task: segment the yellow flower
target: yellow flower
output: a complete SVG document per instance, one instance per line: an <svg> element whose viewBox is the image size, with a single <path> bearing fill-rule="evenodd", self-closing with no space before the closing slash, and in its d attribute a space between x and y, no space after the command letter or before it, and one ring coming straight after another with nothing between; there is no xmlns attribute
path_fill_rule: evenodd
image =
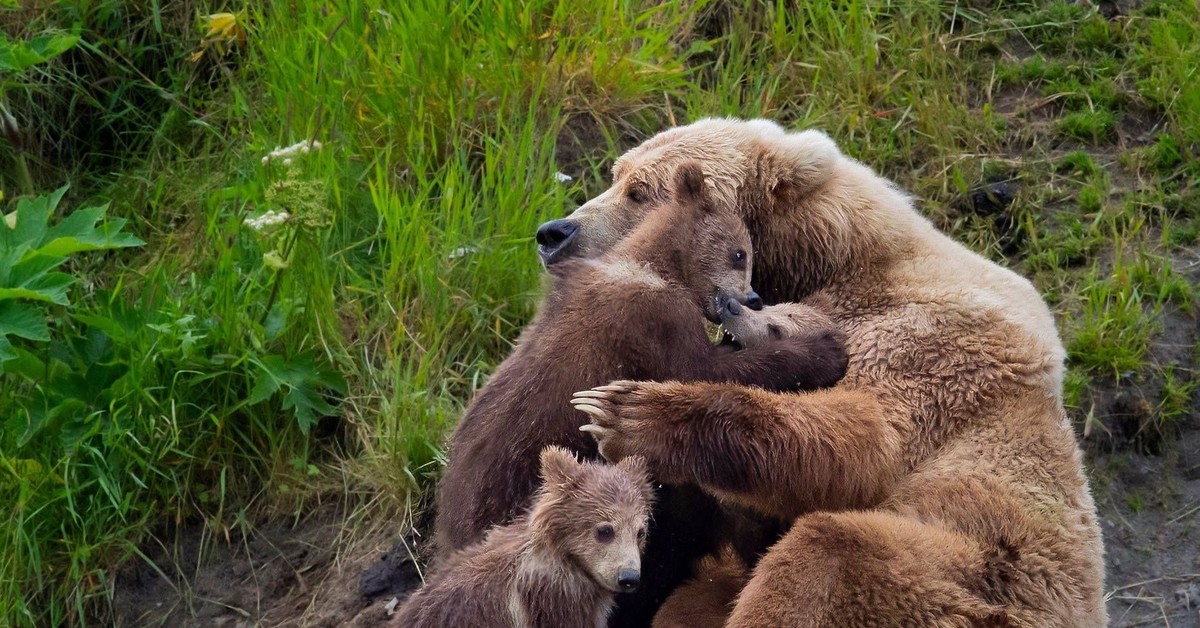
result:
<svg viewBox="0 0 1200 628"><path fill-rule="evenodd" d="M206 16L204 19L207 23L207 31L205 35L207 38L224 40L230 42L237 38L240 41L244 41L245 35L245 30L239 22L238 16L232 13L217 13Z"/></svg>
<svg viewBox="0 0 1200 628"><path fill-rule="evenodd" d="M239 46L245 46L247 38L247 31L245 23L247 19L246 12L232 13L223 12L204 16L204 37L197 51L188 56L188 61L195 62L199 61L210 47L220 55L225 54L226 46L235 43Z"/></svg>

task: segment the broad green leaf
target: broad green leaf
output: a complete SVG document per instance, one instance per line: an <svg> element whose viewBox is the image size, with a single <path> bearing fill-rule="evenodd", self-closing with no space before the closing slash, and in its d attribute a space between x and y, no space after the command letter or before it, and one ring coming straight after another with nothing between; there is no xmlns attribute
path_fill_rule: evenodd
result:
<svg viewBox="0 0 1200 628"><path fill-rule="evenodd" d="M44 342L49 340L49 333L45 318L45 313L39 308L31 305L10 301L0 302L0 337L11 335L19 336L31 340Z"/></svg>
<svg viewBox="0 0 1200 628"><path fill-rule="evenodd" d="M13 72L21 72L36 64L44 62L57 56L75 46L80 39L78 33L55 32L51 31L36 36L26 42L12 41L0 33L0 70L5 70Z"/></svg>
<svg viewBox="0 0 1200 628"><path fill-rule="evenodd" d="M19 449L26 445L49 424L58 424L62 420L86 411L88 405L81 400L68 398L62 400L55 405L49 406L49 400L44 399L34 399L32 404L26 406L23 418L22 431L16 443Z"/></svg>
<svg viewBox="0 0 1200 628"><path fill-rule="evenodd" d="M18 203L15 227L0 221L0 301L7 299L26 299L68 305L68 289L75 280L70 275L53 271L67 260L68 256L81 252L122 248L144 244L142 240L121 230L127 222L122 219L104 220L107 205L76 210L51 227L49 223L67 189L65 186L50 194L31 199L21 199Z"/></svg>
<svg viewBox="0 0 1200 628"><path fill-rule="evenodd" d="M246 403L250 404L262 402L281 390L283 391L282 409L291 411L299 426L304 432L308 432L320 416L329 416L337 410L325 399L329 390L345 396L347 389L345 380L335 371L319 364L310 357L302 356L290 359L270 354L257 362L261 372Z"/></svg>
<svg viewBox="0 0 1200 628"><path fill-rule="evenodd" d="M77 210L46 232L44 243L37 250L38 255L65 256L78 252L130 247L144 245L143 241L132 235L121 231L126 222L124 219L113 219L97 227L96 223L103 218L107 205Z"/></svg>
<svg viewBox="0 0 1200 628"><path fill-rule="evenodd" d="M270 373L264 367L257 378L255 385L246 401L247 404L255 404L260 403L268 399L280 389L280 381Z"/></svg>
<svg viewBox="0 0 1200 628"><path fill-rule="evenodd" d="M61 305L68 305L67 293L69 288L76 280L66 273L54 272L50 273L43 271L36 274L37 266L26 267L22 264L18 264L14 270L8 287L0 283L0 301L17 298L22 298L54 303Z"/></svg>
<svg viewBox="0 0 1200 628"><path fill-rule="evenodd" d="M15 227L11 227L5 222L0 224L0 288L5 285L6 272L42 243L47 230L47 223L51 214L66 191L65 185L51 194L33 199L23 198L19 200L16 212L17 216Z"/></svg>
<svg viewBox="0 0 1200 628"><path fill-rule="evenodd" d="M16 375L31 381L40 381L45 379L47 375L47 368L39 356L23 348L12 346L12 352L16 357L9 359L0 359L0 372ZM0 338L0 345L8 341L4 338Z"/></svg>

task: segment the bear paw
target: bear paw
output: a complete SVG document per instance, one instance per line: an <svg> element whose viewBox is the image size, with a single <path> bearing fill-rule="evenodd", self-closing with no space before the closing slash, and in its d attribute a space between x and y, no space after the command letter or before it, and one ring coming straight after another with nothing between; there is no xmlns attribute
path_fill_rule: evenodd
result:
<svg viewBox="0 0 1200 628"><path fill-rule="evenodd" d="M591 423L581 426L580 430L590 433L598 443L600 455L615 463L630 455L651 455L652 442L646 436L655 433L651 424L659 413L655 408L659 405L657 400L662 398L660 389L668 384L622 380L588 390L576 392L570 401L573 407L591 416Z"/></svg>

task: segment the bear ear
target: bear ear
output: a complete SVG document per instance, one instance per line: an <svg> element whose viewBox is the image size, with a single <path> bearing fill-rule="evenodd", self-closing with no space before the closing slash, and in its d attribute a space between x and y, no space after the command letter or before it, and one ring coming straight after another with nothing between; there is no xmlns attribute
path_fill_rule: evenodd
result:
<svg viewBox="0 0 1200 628"><path fill-rule="evenodd" d="M675 197L677 201L690 204L704 205L706 200L705 187L705 176L699 162L695 161L685 161L677 167L674 175Z"/></svg>
<svg viewBox="0 0 1200 628"><path fill-rule="evenodd" d="M644 495L648 502L653 500L653 491L651 487L651 479L647 462L642 456L629 456L617 463L616 467L625 473L632 479L638 483L642 490Z"/></svg>
<svg viewBox="0 0 1200 628"><path fill-rule="evenodd" d="M548 446L541 452L540 459L541 475L547 488L551 490L564 488L574 484L582 467L573 453L564 448L553 446Z"/></svg>
<svg viewBox="0 0 1200 628"><path fill-rule="evenodd" d="M648 477L648 467L644 457L635 455L624 458L616 464L617 468L634 477L640 479L643 477Z"/></svg>
<svg viewBox="0 0 1200 628"><path fill-rule="evenodd" d="M831 178L834 165L842 155L835 142L825 133L815 130L807 130L797 133L781 133L764 139L765 153L762 160L761 176L766 189L775 197L788 191L803 193L820 186Z"/></svg>

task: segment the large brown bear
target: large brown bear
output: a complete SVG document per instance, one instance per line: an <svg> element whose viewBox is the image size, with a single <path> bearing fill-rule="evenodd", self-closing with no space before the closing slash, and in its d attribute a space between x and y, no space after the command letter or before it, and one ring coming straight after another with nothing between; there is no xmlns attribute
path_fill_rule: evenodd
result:
<svg viewBox="0 0 1200 628"><path fill-rule="evenodd" d="M559 273L535 321L523 333L516 348L471 403L448 444L449 463L439 488L435 538L440 557L480 540L488 527L509 522L528 507L538 481L538 454L546 445L560 445L596 458L595 442L580 430L579 416L570 405L572 392L623 378L741 383L779 391L833 385L845 372L846 356L841 337L831 329L809 331L752 349L737 351L711 343L704 318L718 322L721 312L740 309L739 302L754 306L759 299L750 288L751 263L750 237L739 216L709 199L699 166L692 163L665 172L659 201L665 205L599 260L578 261ZM619 596L613 625L648 625L656 609L674 588L690 576L693 559L712 551L725 534L741 534L741 526L732 530L713 499L694 487L664 487L655 508L644 564L644 585L635 593Z"/></svg>
<svg viewBox="0 0 1200 628"><path fill-rule="evenodd" d="M846 379L830 390L780 395L730 384L625 381L578 397L597 415L602 452L613 460L640 454L663 482L696 482L723 499L796 521L784 538L768 552L737 599L728 625L737 626L1104 626L1103 549L1097 518L1076 441L1061 402L1064 350L1047 306L1029 282L952 241L918 214L907 197L867 167L845 156L820 132L788 133L770 121L707 120L661 133L617 160L612 188L564 220L542 226L541 253L548 265L602 252L656 208L675 162L702 158L713 197L742 216L758 256L755 283L767 302L800 301L828 314L848 335L852 361Z"/></svg>

